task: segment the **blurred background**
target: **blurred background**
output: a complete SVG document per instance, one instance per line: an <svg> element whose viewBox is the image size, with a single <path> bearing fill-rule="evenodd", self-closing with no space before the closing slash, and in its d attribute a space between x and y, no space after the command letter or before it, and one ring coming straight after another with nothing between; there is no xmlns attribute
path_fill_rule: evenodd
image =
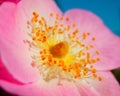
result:
<svg viewBox="0 0 120 96"><path fill-rule="evenodd" d="M59 7L63 12L67 12L65 11L75 8L85 9L90 11L96 14L97 15L102 19L109 29L111 29L113 33L119 36L120 36L120 0L55 0L55 1ZM115 69L117 70L112 70L112 72L120 84L120 69ZM16 95L12 95L5 92L1 89L0 90L0 96L14 96ZM4 1L2 0L0 0L0 1Z"/></svg>

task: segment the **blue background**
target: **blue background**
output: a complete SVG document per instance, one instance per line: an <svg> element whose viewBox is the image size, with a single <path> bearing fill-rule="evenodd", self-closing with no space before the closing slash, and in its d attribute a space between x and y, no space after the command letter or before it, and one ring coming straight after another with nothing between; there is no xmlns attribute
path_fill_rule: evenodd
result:
<svg viewBox="0 0 120 96"><path fill-rule="evenodd" d="M75 8L80 8L92 11L94 13L100 17L109 28L110 29L116 34L120 36L120 0L55 0L58 5L63 12L67 12L65 11Z"/></svg>

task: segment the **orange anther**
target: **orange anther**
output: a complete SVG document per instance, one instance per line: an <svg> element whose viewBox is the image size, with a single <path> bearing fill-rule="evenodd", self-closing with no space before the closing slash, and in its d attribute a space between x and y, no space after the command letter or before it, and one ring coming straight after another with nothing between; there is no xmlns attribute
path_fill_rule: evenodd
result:
<svg viewBox="0 0 120 96"><path fill-rule="evenodd" d="M97 76L96 73L93 73L94 78L98 77Z"/></svg>
<svg viewBox="0 0 120 96"><path fill-rule="evenodd" d="M75 32L78 33L79 31L79 29L76 29Z"/></svg>
<svg viewBox="0 0 120 96"><path fill-rule="evenodd" d="M63 27L63 24L60 24L61 27Z"/></svg>
<svg viewBox="0 0 120 96"><path fill-rule="evenodd" d="M94 37L91 39L94 41L97 39Z"/></svg>
<svg viewBox="0 0 120 96"><path fill-rule="evenodd" d="M58 61L54 60L54 64L58 63L56 62Z"/></svg>
<svg viewBox="0 0 120 96"><path fill-rule="evenodd" d="M87 35L90 35L90 32L88 32Z"/></svg>
<svg viewBox="0 0 120 96"><path fill-rule="evenodd" d="M98 76L98 80L101 81L102 81L102 77Z"/></svg>
<svg viewBox="0 0 120 96"><path fill-rule="evenodd" d="M91 68L93 68L92 64L90 67Z"/></svg>
<svg viewBox="0 0 120 96"><path fill-rule="evenodd" d="M76 74L79 78L80 74L80 70L78 69L74 70L76 71Z"/></svg>
<svg viewBox="0 0 120 96"><path fill-rule="evenodd" d="M97 60L93 59L92 58L91 63L96 63L96 61Z"/></svg>
<svg viewBox="0 0 120 96"><path fill-rule="evenodd" d="M49 26L48 29L50 30L54 27L51 26Z"/></svg>
<svg viewBox="0 0 120 96"><path fill-rule="evenodd" d="M33 15L36 15L36 12L33 12Z"/></svg>
<svg viewBox="0 0 120 96"><path fill-rule="evenodd" d="M40 34L39 30L37 33L36 31L36 36L39 36Z"/></svg>
<svg viewBox="0 0 120 96"><path fill-rule="evenodd" d="M71 25L74 27L76 27L76 24Z"/></svg>
<svg viewBox="0 0 120 96"><path fill-rule="evenodd" d="M56 14L56 18L58 21L59 17L59 14Z"/></svg>
<svg viewBox="0 0 120 96"><path fill-rule="evenodd" d="M81 59L79 62L81 63L79 64L86 64L86 63L85 59Z"/></svg>
<svg viewBox="0 0 120 96"><path fill-rule="evenodd" d="M90 45L90 48L94 48L94 46L92 45Z"/></svg>
<svg viewBox="0 0 120 96"><path fill-rule="evenodd" d="M60 31L57 33L62 34L65 32Z"/></svg>
<svg viewBox="0 0 120 96"><path fill-rule="evenodd" d="M49 59L52 59L54 57L51 55L49 55Z"/></svg>
<svg viewBox="0 0 120 96"><path fill-rule="evenodd" d="M87 74L84 70L84 76L88 75Z"/></svg>
<svg viewBox="0 0 120 96"><path fill-rule="evenodd" d="M46 50L43 50L44 54L46 54Z"/></svg>
<svg viewBox="0 0 120 96"><path fill-rule="evenodd" d="M76 35L79 31L77 28L73 33L73 35Z"/></svg>
<svg viewBox="0 0 120 96"><path fill-rule="evenodd" d="M86 39L86 33L83 33L82 37L83 35L83 39Z"/></svg>
<svg viewBox="0 0 120 96"><path fill-rule="evenodd" d="M50 57L48 61L51 62L52 62L53 59L51 58Z"/></svg>
<svg viewBox="0 0 120 96"><path fill-rule="evenodd" d="M36 17L40 16L35 12L33 12L33 15Z"/></svg>
<svg viewBox="0 0 120 96"><path fill-rule="evenodd" d="M88 69L86 68L84 68L85 73L88 73Z"/></svg>
<svg viewBox="0 0 120 96"><path fill-rule="evenodd" d="M63 17L61 17L60 20L63 20Z"/></svg>
<svg viewBox="0 0 120 96"><path fill-rule="evenodd" d="M100 58L96 58L97 61L100 61Z"/></svg>
<svg viewBox="0 0 120 96"><path fill-rule="evenodd" d="M31 20L31 22L37 22L39 20L37 18L33 17Z"/></svg>
<svg viewBox="0 0 120 96"><path fill-rule="evenodd" d="M90 53L87 52L87 59L90 59Z"/></svg>
<svg viewBox="0 0 120 96"><path fill-rule="evenodd" d="M47 64L50 66L52 66L52 63L50 62Z"/></svg>
<svg viewBox="0 0 120 96"><path fill-rule="evenodd" d="M66 66L63 66L63 70L66 71L67 71L67 70Z"/></svg>
<svg viewBox="0 0 120 96"><path fill-rule="evenodd" d="M53 15L53 13L50 13L51 18Z"/></svg>
<svg viewBox="0 0 120 96"><path fill-rule="evenodd" d="M70 29L70 25L68 25L67 28L68 32Z"/></svg>
<svg viewBox="0 0 120 96"><path fill-rule="evenodd" d="M89 48L90 47L86 46L86 50L89 50Z"/></svg>
<svg viewBox="0 0 120 96"><path fill-rule="evenodd" d="M43 36L43 42L46 42L46 36Z"/></svg>
<svg viewBox="0 0 120 96"><path fill-rule="evenodd" d="M41 38L37 39L37 40L41 42Z"/></svg>
<svg viewBox="0 0 120 96"><path fill-rule="evenodd" d="M36 37L32 37L32 40L36 40Z"/></svg>
<svg viewBox="0 0 120 96"><path fill-rule="evenodd" d="M84 43L83 45L82 43L81 47L85 47Z"/></svg>
<svg viewBox="0 0 120 96"><path fill-rule="evenodd" d="M45 65L47 63L44 62L41 64Z"/></svg>
<svg viewBox="0 0 120 96"><path fill-rule="evenodd" d="M58 62L62 65L64 65L64 62L65 61L61 60Z"/></svg>
<svg viewBox="0 0 120 96"><path fill-rule="evenodd" d="M44 21L45 21L45 18L43 17L40 18Z"/></svg>
<svg viewBox="0 0 120 96"><path fill-rule="evenodd" d="M79 77L76 75L73 77L76 79Z"/></svg>
<svg viewBox="0 0 120 96"><path fill-rule="evenodd" d="M96 68L92 69L92 73L96 73L98 71L95 69Z"/></svg>
<svg viewBox="0 0 120 96"><path fill-rule="evenodd" d="M99 55L99 51L96 51L96 54Z"/></svg>
<svg viewBox="0 0 120 96"><path fill-rule="evenodd" d="M90 64L91 64L91 62L90 58L87 58L87 63Z"/></svg>
<svg viewBox="0 0 120 96"><path fill-rule="evenodd" d="M71 34L68 34L68 38L71 39Z"/></svg>
<svg viewBox="0 0 120 96"><path fill-rule="evenodd" d="M39 24L42 25L43 25L42 21L40 20L39 19Z"/></svg>
<svg viewBox="0 0 120 96"><path fill-rule="evenodd" d="M43 51L40 51L40 54L43 54Z"/></svg>
<svg viewBox="0 0 120 96"><path fill-rule="evenodd" d="M71 20L67 17L66 20L67 21Z"/></svg>
<svg viewBox="0 0 120 96"><path fill-rule="evenodd" d="M45 57L43 56L40 57L42 58L40 59L45 60Z"/></svg>

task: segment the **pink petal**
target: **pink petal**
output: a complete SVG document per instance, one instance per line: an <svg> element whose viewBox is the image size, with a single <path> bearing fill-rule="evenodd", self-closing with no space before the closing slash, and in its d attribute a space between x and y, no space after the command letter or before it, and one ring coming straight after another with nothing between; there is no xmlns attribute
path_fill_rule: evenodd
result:
<svg viewBox="0 0 120 96"><path fill-rule="evenodd" d="M81 96L81 92L80 94L77 88L74 83L70 82L63 82L65 83L61 83L63 84L58 86L57 85L58 91L59 89L62 94L62 96ZM57 94L56 96L58 96Z"/></svg>
<svg viewBox="0 0 120 96"><path fill-rule="evenodd" d="M0 18L2 18L0 22L0 42L1 46L0 48L1 52L1 56L4 64L8 70L14 77L15 78L21 81L22 82L30 82L34 81L38 78L38 74L37 70L33 69L31 65L30 66L31 62L31 58L30 58L28 49L23 42L24 41L20 39L22 38L25 37L18 33L20 33L23 31L21 29L21 32L19 30L19 28L17 28L15 19L13 18L15 13L15 8L16 8L15 4L6 2L7 3L2 4L0 10Z"/></svg>
<svg viewBox="0 0 120 96"><path fill-rule="evenodd" d="M48 21L49 18L48 17L50 13L52 13L56 15L56 13L60 14L61 16L62 12L61 11L55 3L54 0L38 0L32 1L34 0L29 0L29 2L26 0L21 0L20 4L17 6L20 6L25 13L26 16L28 20L30 19L32 15L30 14L34 12L34 11L39 13L39 15L45 17Z"/></svg>
<svg viewBox="0 0 120 96"><path fill-rule="evenodd" d="M52 90L50 92L47 87L45 90L44 86L41 86L41 85L37 83L29 84L21 86L17 85L4 81L0 81L0 86L8 92L14 94L18 95L19 96L57 96L53 94L55 93L53 92L54 91L52 86Z"/></svg>
<svg viewBox="0 0 120 96"><path fill-rule="evenodd" d="M21 46L17 45L19 46L10 46L12 45L8 42L3 42L5 41L1 42L2 47L1 45L0 50L2 50L1 53L1 57L3 62L7 69L10 73L11 74L12 74L14 78L24 83L35 81L39 78L39 75L37 70L31 66L31 61L32 63L30 56L29 58L29 54L27 50L26 51L24 50L19 51L19 49L17 53L16 48ZM26 53L28 54L25 54Z"/></svg>
<svg viewBox="0 0 120 96"><path fill-rule="evenodd" d="M0 58L0 80L5 80L9 82L11 82L17 84L22 84L19 82L14 78L13 77L8 71L3 64Z"/></svg>
<svg viewBox="0 0 120 96"><path fill-rule="evenodd" d="M81 96L78 91L74 85L70 83L66 83L63 85L55 85L56 83L54 82L50 84L49 82L45 82L39 81L43 83L38 83L40 82L30 84L22 85L23 86L14 84L4 81L0 80L0 86L7 91L14 94L22 96Z"/></svg>
<svg viewBox="0 0 120 96"><path fill-rule="evenodd" d="M70 11L66 12L64 16L65 18L68 17L70 18L69 24L75 23L79 29L80 31L79 35L81 35L81 33L86 32L90 32L91 34L91 38L93 37L97 38L95 39L97 40L92 43L95 45L96 49L100 51L100 57L101 61L99 63L95 64L95 67L99 70L108 70L120 67L120 58L119 60L120 54L120 38L114 35L103 23L101 19L92 13L88 11L84 10L76 9L72 10L68 10ZM89 39L86 39L86 42L89 43L91 39L87 38Z"/></svg>
<svg viewBox="0 0 120 96"><path fill-rule="evenodd" d="M17 3L21 0L0 0L0 4L6 2L7 1Z"/></svg>
<svg viewBox="0 0 120 96"><path fill-rule="evenodd" d="M41 0L42 1L38 0L34 1L33 0L29 0L29 2L26 0L21 0L18 4L18 5L13 4L15 3L6 2L1 5L0 10L0 18L2 18L0 22L0 40L1 48L0 46L2 60L4 64L10 73L18 80L24 83L35 81L39 78L39 74L36 69L31 66L31 60L30 53L26 44L22 41L28 38L27 29L27 22L30 18L28 17L31 17L33 11L37 11L42 14L46 16L47 13L47 16L51 12L56 13L54 12L60 13L60 11L55 4L54 1L48 0L45 1ZM47 7L46 5L47 3Z"/></svg>
<svg viewBox="0 0 120 96"><path fill-rule="evenodd" d="M81 96L99 96L99 92L97 92L94 88L90 88L90 87L81 83L80 84L76 84L77 87L79 92L80 92Z"/></svg>
<svg viewBox="0 0 120 96"><path fill-rule="evenodd" d="M95 96L119 96L120 86L117 81L111 73L112 72L107 71L105 72L99 72L98 74L102 77L102 81L98 81L97 79L91 79L93 78L89 79L91 78L83 79L88 83L85 85L89 86L90 91L91 90L94 90L99 94Z"/></svg>

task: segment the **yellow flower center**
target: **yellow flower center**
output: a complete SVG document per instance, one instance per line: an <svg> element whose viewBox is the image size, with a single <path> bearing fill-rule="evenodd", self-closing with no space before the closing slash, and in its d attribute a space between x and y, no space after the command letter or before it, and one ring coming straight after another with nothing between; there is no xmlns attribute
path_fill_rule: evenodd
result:
<svg viewBox="0 0 120 96"><path fill-rule="evenodd" d="M50 53L51 53L53 57L61 58L65 56L68 52L68 46L67 42L59 42L59 43L55 45L50 48Z"/></svg>
<svg viewBox="0 0 120 96"><path fill-rule="evenodd" d="M99 82L100 81L103 79L101 77L97 75L97 71L95 67L93 66L94 64L99 62L100 60L99 56L100 52L94 48L96 47L91 43L96 41L96 38L90 36L90 32L80 32L74 23L72 24L65 24L61 21L69 22L70 20L70 18L64 18L57 14L50 13L49 18L54 23L50 24L52 22L50 22L43 17L40 17L38 13L34 12L33 11L33 15L31 19L28 24L28 28L29 32L28 35L29 35L31 39L25 41L29 44L31 55L31 57L33 61L31 64L32 66L37 68L39 70L40 74L46 82L56 78L61 80L62 79L70 81L74 81L79 79L88 77L89 78L98 78ZM87 42L87 38L89 39ZM79 37L78 35L79 32Z"/></svg>

